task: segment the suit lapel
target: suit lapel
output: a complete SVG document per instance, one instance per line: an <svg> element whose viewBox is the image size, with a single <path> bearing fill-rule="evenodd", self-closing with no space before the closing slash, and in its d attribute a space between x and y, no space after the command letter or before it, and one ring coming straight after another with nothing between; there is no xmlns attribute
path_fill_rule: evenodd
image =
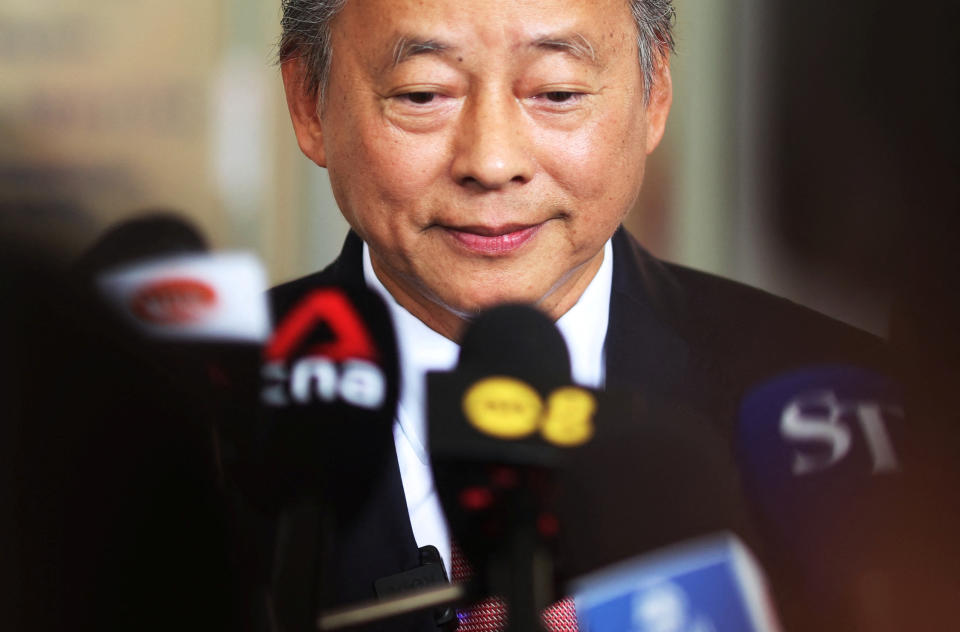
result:
<svg viewBox="0 0 960 632"><path fill-rule="evenodd" d="M679 315L682 311L682 295L666 269L640 247L622 227L613 236L614 266L608 334L605 342L607 390L635 393L638 389L644 398L662 399L676 393L681 386L689 354L687 345L677 332L665 323L677 321L670 315Z"/></svg>
<svg viewBox="0 0 960 632"><path fill-rule="evenodd" d="M374 581L419 566L419 554L411 528L396 456L393 452L389 462L385 464L380 482L363 501L352 516L335 515L329 539L325 544L325 604L342 605L375 598ZM409 625L411 629L433 627L429 613L416 617L420 624ZM391 624L388 629L404 629L395 625ZM370 629L380 629L375 625Z"/></svg>

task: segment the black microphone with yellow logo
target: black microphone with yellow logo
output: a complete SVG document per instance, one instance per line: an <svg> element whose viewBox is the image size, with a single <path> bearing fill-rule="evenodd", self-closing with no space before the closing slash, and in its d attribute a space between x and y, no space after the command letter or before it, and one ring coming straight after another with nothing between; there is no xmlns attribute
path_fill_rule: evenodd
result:
<svg viewBox="0 0 960 632"><path fill-rule="evenodd" d="M457 367L453 371L428 374L428 415L430 451L436 484L454 539L475 572L470 591L474 598L497 595L505 599L509 614L508 629L539 630L539 612L553 600L553 551L559 527L554 507L555 494L554 473L573 452L593 438L597 400L595 392L572 383L569 354L561 334L548 317L530 306L506 305L488 310L475 320L465 334Z"/></svg>

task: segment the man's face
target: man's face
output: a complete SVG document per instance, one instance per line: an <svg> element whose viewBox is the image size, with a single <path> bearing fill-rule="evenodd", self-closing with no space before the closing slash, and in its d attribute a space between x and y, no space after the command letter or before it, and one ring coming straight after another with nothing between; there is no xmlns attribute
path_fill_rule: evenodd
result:
<svg viewBox="0 0 960 632"><path fill-rule="evenodd" d="M485 0L350 0L332 23L332 61L326 97L318 120L314 102L290 89L298 71L294 62L283 69L300 148L313 160L328 169L335 197L350 226L368 243L377 275L401 304L433 328L450 337L457 338L464 316L504 301L533 302L557 318L576 302L602 261L602 247L634 203L641 187L645 158L660 139L670 101L668 69L661 68L648 107L644 106L635 30L627 0Z"/></svg>

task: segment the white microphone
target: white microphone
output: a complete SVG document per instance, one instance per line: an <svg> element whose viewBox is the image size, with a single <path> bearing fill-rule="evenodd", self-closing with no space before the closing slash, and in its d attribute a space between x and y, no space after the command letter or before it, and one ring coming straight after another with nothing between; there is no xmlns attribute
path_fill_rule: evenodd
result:
<svg viewBox="0 0 960 632"><path fill-rule="evenodd" d="M271 327L268 303L266 298L267 278L262 265L254 255L241 252L179 254L143 260L105 270L97 277L97 286L104 298L138 330L150 338L180 342L203 341L238 342L261 344L269 338Z"/></svg>

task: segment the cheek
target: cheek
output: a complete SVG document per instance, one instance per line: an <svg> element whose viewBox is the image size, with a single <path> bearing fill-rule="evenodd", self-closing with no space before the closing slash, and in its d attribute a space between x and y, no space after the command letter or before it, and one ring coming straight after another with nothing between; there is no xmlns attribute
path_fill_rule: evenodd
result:
<svg viewBox="0 0 960 632"><path fill-rule="evenodd" d="M396 203L410 202L422 199L438 182L445 172L446 164L444 147L446 143L435 135L419 135L403 132L393 127L384 125L358 137L358 147L367 176L374 174L380 196L385 202Z"/></svg>
<svg viewBox="0 0 960 632"><path fill-rule="evenodd" d="M542 160L557 182L574 198L585 203L598 203L618 207L609 209L612 213L627 212L638 194L642 178L645 155L645 134L640 123L625 116L600 117L577 130L574 134L545 132L541 140Z"/></svg>
<svg viewBox="0 0 960 632"><path fill-rule="evenodd" d="M340 203L356 209L384 203L396 204L420 198L441 171L443 149L447 144L433 135L420 135L403 132L386 121L377 101L362 93L349 93L342 102L335 104L324 122L327 133L324 146L328 157L328 170Z"/></svg>
<svg viewBox="0 0 960 632"><path fill-rule="evenodd" d="M411 225L419 226L429 217L430 195L435 193L439 177L443 172L442 144L417 137L411 138L398 133L395 129L371 126L365 131L358 128L357 132L338 146L340 154L330 160L328 169L335 198L346 219L361 236L369 240L382 241L388 237L392 241L400 240Z"/></svg>

